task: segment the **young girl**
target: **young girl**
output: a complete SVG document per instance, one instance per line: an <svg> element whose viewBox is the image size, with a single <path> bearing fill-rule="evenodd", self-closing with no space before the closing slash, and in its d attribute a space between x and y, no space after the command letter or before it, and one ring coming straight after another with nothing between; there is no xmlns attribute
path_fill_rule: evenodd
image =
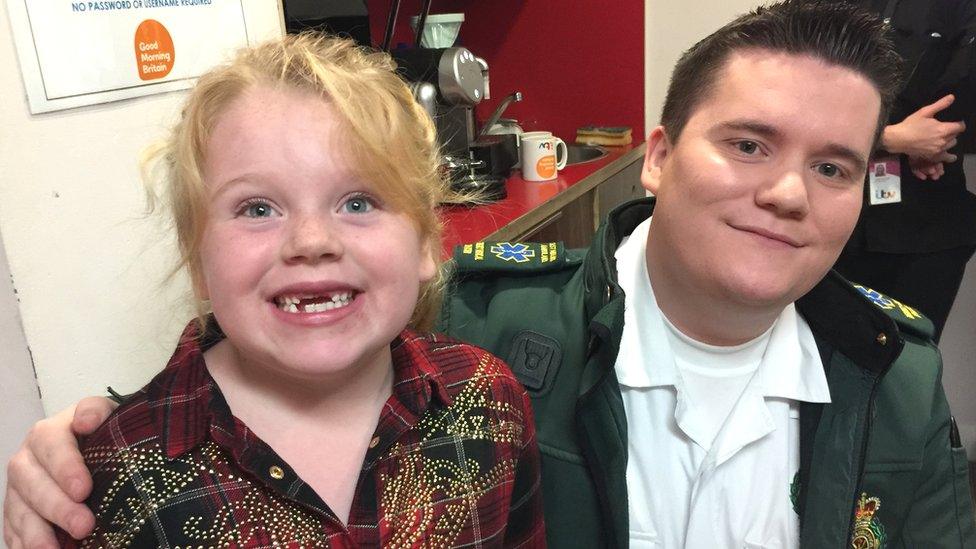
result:
<svg viewBox="0 0 976 549"><path fill-rule="evenodd" d="M170 138L149 159L166 184L181 253L204 314L187 327L168 366L85 441L83 452L95 484L88 502L96 516L96 530L80 544L85 547L362 547L540 546L544 544L537 450L527 394L504 364L482 350L441 337L422 334L436 314L439 295L439 227L434 208L446 192L438 175L434 128L384 54L364 52L347 41L302 34L243 51L230 63L200 78ZM62 532L64 546L77 544Z"/></svg>

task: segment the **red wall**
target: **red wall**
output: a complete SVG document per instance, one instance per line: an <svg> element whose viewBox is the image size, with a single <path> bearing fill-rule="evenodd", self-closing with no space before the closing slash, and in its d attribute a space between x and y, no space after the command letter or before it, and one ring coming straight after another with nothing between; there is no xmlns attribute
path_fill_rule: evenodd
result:
<svg viewBox="0 0 976 549"><path fill-rule="evenodd" d="M644 140L643 75L643 0L620 0L604 2L577 0L440 0L432 3L431 13L464 12L465 16L458 43L487 61L490 69L491 98L477 107L478 120L486 119L498 102L512 91L521 91L525 99L510 106L504 116L518 119L524 130L549 130L569 141L574 140L576 128L583 125L628 126L633 128L635 142ZM402 0L393 44L413 42L408 19L419 12L420 0ZM368 0L374 44L381 42L390 0Z"/></svg>

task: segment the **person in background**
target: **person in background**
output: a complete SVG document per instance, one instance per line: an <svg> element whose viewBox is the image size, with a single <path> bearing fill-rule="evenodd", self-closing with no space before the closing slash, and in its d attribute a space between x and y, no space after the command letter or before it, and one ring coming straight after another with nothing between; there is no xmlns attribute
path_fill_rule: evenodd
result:
<svg viewBox="0 0 976 549"><path fill-rule="evenodd" d="M87 502L96 520L81 542L61 531L64 547L400 547L415 546L544 547L538 452L527 391L499 359L473 346L428 333L441 299L439 225L434 208L447 194L439 172L434 128L386 54L366 52L347 40L299 34L243 50L230 62L200 77L170 138L151 155L148 172L159 175L170 203L183 266L187 268L203 314L186 327L168 367L122 405L81 446L94 482ZM5 520L8 543L15 548L34 542L10 533Z"/></svg>
<svg viewBox="0 0 976 549"><path fill-rule="evenodd" d="M547 537L550 547L789 548L976 547L965 452L959 446L941 384L941 364L930 323L914 310L830 271L859 216L865 174L894 96L898 60L880 19L852 6L789 0L742 15L689 49L675 66L660 125L649 136L640 182L656 196L624 204L612 212L588 250L566 250L557 243L473 243L456 249L453 278L440 321L442 330L504 356L530 394L538 428ZM19 501L5 511L23 534L42 540L48 527L41 517L66 525L85 518L86 474L73 448L75 436L103 418L109 405L101 398L40 423L11 464L9 490Z"/></svg>
<svg viewBox="0 0 976 549"><path fill-rule="evenodd" d="M967 120L974 121L976 103L976 0L845 0L869 9L886 20L897 51L904 59L905 83L899 92L881 138L880 149L871 159L871 167L891 166L882 172L869 171L860 222L835 267L844 276L908 303L923 312L935 325L934 340L938 342L961 284L967 263L976 250L976 196L968 191L962 160Z"/></svg>

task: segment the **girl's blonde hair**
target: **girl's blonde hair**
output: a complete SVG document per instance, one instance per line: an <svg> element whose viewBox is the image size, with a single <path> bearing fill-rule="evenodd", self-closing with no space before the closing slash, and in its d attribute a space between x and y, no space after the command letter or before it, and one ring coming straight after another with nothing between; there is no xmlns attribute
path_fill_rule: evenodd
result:
<svg viewBox="0 0 976 549"><path fill-rule="evenodd" d="M438 168L439 156L434 125L424 110L416 103L407 84L395 73L396 65L387 54L360 48L351 41L314 33L291 35L239 51L233 60L204 74L190 93L179 120L166 140L150 148L143 158L143 170L151 189L157 181L167 199L177 234L180 259L174 271L187 267L197 293L201 276L199 252L207 215L208 195L203 175L208 140L217 120L227 106L253 86L260 85L303 91L319 96L336 110L345 135L344 144L359 178L370 182L383 202L406 214L416 225L421 241L439 265L441 228L435 207L446 199L449 190ZM424 331L431 327L439 309L445 282L440 268L434 279L424 284L409 327ZM208 312L205 302L195 293L197 307L201 317ZM156 206L155 194L150 192L150 210Z"/></svg>

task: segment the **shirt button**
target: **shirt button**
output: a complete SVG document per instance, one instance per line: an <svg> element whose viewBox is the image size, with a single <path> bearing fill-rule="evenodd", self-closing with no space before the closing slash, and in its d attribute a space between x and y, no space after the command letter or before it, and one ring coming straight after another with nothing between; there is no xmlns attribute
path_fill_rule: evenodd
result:
<svg viewBox="0 0 976 549"><path fill-rule="evenodd" d="M379 443L380 439L377 435L377 437L373 437L369 443L369 448L375 448Z"/></svg>
<svg viewBox="0 0 976 549"><path fill-rule="evenodd" d="M269 467L269 474L273 479L280 480L284 478L284 472L282 468L276 465Z"/></svg>
<svg viewBox="0 0 976 549"><path fill-rule="evenodd" d="M887 343L887 337L885 333L881 333L877 336L876 340L880 345L885 346Z"/></svg>

